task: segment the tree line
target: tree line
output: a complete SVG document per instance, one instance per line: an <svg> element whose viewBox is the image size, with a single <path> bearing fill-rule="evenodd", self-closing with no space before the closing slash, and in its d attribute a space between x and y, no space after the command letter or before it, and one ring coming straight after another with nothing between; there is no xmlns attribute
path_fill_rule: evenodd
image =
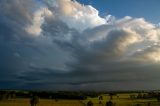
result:
<svg viewBox="0 0 160 106"><path fill-rule="evenodd" d="M30 98L34 96L38 96L39 98L46 99L69 99L80 100L84 100L88 98L86 97L96 97L100 94L97 92L88 92L76 91L78 92L70 91L61 91L57 92L37 91L19 91L1 90L0 93L0 100L5 100L19 98Z"/></svg>

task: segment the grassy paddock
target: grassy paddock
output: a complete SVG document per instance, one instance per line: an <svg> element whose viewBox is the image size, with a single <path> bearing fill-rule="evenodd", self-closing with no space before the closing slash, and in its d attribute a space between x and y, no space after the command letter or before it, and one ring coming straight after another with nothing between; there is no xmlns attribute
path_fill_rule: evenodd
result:
<svg viewBox="0 0 160 106"><path fill-rule="evenodd" d="M40 99L39 102L38 106L83 106L81 102L78 100L60 100L56 101L54 100ZM14 99L16 100L12 100L0 101L0 106L30 106L30 100L28 99Z"/></svg>
<svg viewBox="0 0 160 106"><path fill-rule="evenodd" d="M89 98L88 96L87 100L59 100L57 101L49 99L40 99L39 102L38 106L85 106L90 99L94 104L94 106L105 106L106 101L109 101L110 100L110 96L106 94L104 94L103 96L102 94L103 100L100 100L99 101L98 97L94 98ZM150 106L160 106L160 102L159 102L155 99L130 99L130 95L129 93L127 94L118 94L115 96L113 96L112 102L116 104L115 106L137 106L135 105L140 104L140 106L148 106L148 103L150 103ZM0 106L30 106L30 99L12 99L14 100L10 100L0 101ZM100 101L101 101L102 104L99 104Z"/></svg>
<svg viewBox="0 0 160 106"><path fill-rule="evenodd" d="M137 106L135 105L140 104L140 106L148 106L148 103L150 103L150 106L160 106L160 102L159 102L155 99L130 99L130 95L132 94L127 93L129 94L118 94L115 96L113 96L113 99L111 101L117 105L114 106ZM95 98L87 98L89 99L82 101L86 104L90 99L94 104L94 106L105 106L105 103L110 100L110 96L106 94L105 95L101 95L103 96L103 100L100 100L97 98L99 97ZM99 104L100 101L102 102L102 105Z"/></svg>

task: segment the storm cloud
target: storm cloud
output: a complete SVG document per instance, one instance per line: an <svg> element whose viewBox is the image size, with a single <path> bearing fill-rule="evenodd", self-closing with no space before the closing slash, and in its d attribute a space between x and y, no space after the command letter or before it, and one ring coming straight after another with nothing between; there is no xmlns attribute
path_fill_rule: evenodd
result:
<svg viewBox="0 0 160 106"><path fill-rule="evenodd" d="M152 23L148 22L143 18L134 18L129 16L119 19L109 14L104 17L99 16L99 11L90 5L84 5L72 0L13 0L15 1L8 0L0 1L0 51L0 82L2 82L0 88L34 89L57 90L113 90L144 89L149 89L160 88L157 84L159 80L158 74L159 74L160 51L159 47L160 33L160 28Z"/></svg>

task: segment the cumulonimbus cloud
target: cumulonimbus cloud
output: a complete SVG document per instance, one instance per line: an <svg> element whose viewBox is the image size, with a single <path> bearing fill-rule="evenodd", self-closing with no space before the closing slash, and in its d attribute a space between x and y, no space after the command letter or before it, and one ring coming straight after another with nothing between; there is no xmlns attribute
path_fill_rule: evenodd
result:
<svg viewBox="0 0 160 106"><path fill-rule="evenodd" d="M53 79L53 85L58 81L57 89L66 83L68 87L74 89L74 85L78 86L83 89L83 87L87 89L95 85L94 82L102 86L100 82L112 84L115 83L119 85L124 85L129 82L141 80L146 84L145 81L151 79L156 75L149 76L153 67L159 67L156 65L160 62L159 55L160 51L158 46L160 37L160 28L142 18L134 18L127 16L121 19L117 19L113 16L109 15L105 17L101 17L96 9L90 5L83 5L76 1L70 0L43 0L35 1L31 0L27 1L15 0L13 1L8 0L4 1L0 1L0 29L0 48L5 51L0 53L5 60L0 68L4 70L9 70L7 72L12 74L16 81L23 80L25 83L21 86L31 86L31 79L33 83L40 83L51 84ZM139 73L147 75L141 79ZM14 65L10 68L6 68L10 64ZM146 68L145 65L148 65L152 68ZM4 52L9 52L8 57ZM146 73L139 70L147 70ZM2 74L8 76L6 72ZM7 42L3 41L7 38ZM16 68L16 72L12 71ZM7 61L11 61L8 64ZM159 68L155 68L156 71ZM17 68L18 66L23 66Z"/></svg>

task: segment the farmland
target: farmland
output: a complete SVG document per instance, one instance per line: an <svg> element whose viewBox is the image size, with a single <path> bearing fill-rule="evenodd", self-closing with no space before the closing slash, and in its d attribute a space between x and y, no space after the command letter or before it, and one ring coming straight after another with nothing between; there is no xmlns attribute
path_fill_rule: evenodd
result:
<svg viewBox="0 0 160 106"><path fill-rule="evenodd" d="M112 100L111 100L115 106L137 106L138 103L140 106L148 106L148 103L150 103L150 106L160 106L160 102L159 104L156 99L130 99L130 95L132 95L128 93L126 94L117 94L115 97L114 95ZM108 95L103 95L103 100L100 100L97 98L89 98L87 99L93 101L94 105L95 106L104 106L107 100L108 101L110 100L110 96ZM82 101L85 103L87 103L87 100ZM102 102L102 105L99 104L100 101ZM136 93L135 95L137 95Z"/></svg>
<svg viewBox="0 0 160 106"><path fill-rule="evenodd" d="M61 100L57 101L51 100L47 99L49 100L45 99L40 99L38 106L84 106L77 100ZM15 100L1 101L0 104L0 106L30 106L30 102L29 99L17 99Z"/></svg>
<svg viewBox="0 0 160 106"><path fill-rule="evenodd" d="M108 94L101 94L102 99L100 100L99 101L99 96L95 97L87 97L87 99L83 100L74 100L60 99L54 100L56 99L41 99L40 97L39 101L38 106L86 106L86 105L88 101L92 101L94 105L92 106L105 106L105 103L111 99L110 95ZM160 106L160 102L158 102L156 98L152 98L146 99L141 98L137 99L138 98L132 99L129 97L132 95L138 95L138 93L119 93L121 94L117 94L113 96L111 101L113 102L114 106ZM15 99L1 100L0 102L0 106L30 106L30 99L28 98L17 98Z"/></svg>

